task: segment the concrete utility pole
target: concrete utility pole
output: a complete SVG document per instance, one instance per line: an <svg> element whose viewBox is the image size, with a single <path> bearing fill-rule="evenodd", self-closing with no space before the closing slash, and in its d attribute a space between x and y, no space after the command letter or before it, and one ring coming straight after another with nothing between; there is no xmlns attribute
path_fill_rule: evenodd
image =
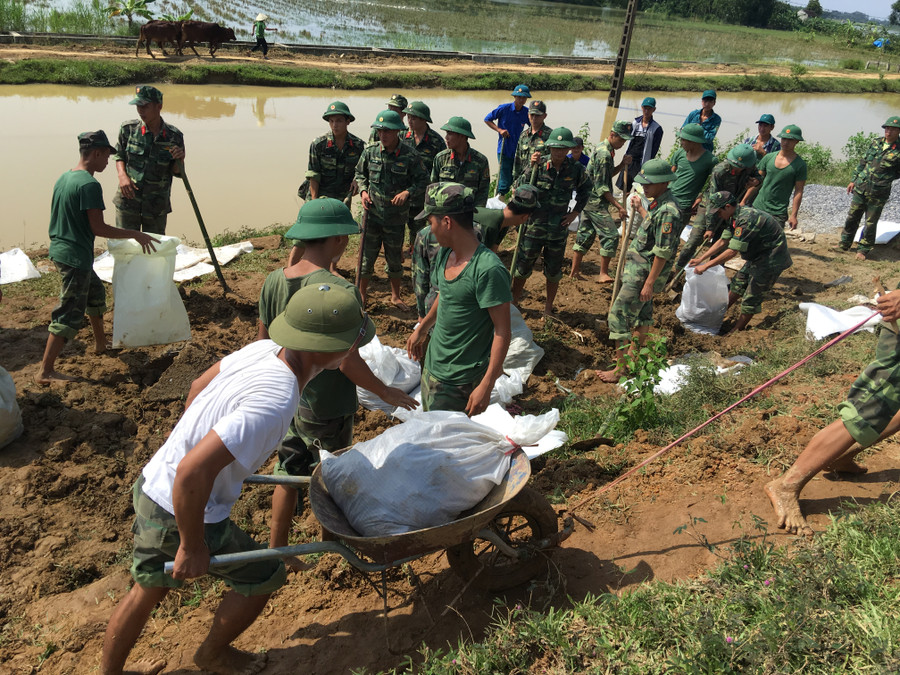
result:
<svg viewBox="0 0 900 675"><path fill-rule="evenodd" d="M623 84L632 35L635 23L638 0L629 0L626 11L622 37L616 60L607 106L608 107L604 122L604 130L609 129L615 119L619 105L621 92Z"/></svg>

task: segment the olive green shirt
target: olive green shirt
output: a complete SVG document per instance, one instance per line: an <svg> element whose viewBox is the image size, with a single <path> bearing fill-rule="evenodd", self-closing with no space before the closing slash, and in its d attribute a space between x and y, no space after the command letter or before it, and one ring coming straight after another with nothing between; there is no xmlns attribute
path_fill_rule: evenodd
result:
<svg viewBox="0 0 900 675"><path fill-rule="evenodd" d="M94 209L105 210L101 185L88 171L79 170L65 172L55 184L53 191L49 229L50 242L49 257L55 261L79 269L90 269L93 264L93 250L95 237L88 221L87 210Z"/></svg>
<svg viewBox="0 0 900 675"><path fill-rule="evenodd" d="M787 166L781 169L776 168L775 161L778 153L770 153L763 157L758 166L759 173L763 175L761 187L753 203L753 207L766 212L783 221L787 219L790 199L796 183L807 180L807 164L799 155Z"/></svg>
<svg viewBox="0 0 900 675"><path fill-rule="evenodd" d="M670 184L669 190L682 212L690 210L696 198L702 190L716 163L716 157L707 150L695 161L689 161L684 148L679 148L674 155L672 162L675 169L676 177Z"/></svg>

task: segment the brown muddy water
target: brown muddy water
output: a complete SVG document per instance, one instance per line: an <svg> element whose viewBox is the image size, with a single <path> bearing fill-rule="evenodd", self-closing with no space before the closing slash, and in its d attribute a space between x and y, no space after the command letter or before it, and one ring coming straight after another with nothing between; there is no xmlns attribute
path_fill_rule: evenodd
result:
<svg viewBox="0 0 900 675"><path fill-rule="evenodd" d="M370 121L382 110L393 90L353 91L213 85L159 85L165 94L163 117L184 132L187 146L186 170L203 217L211 234L292 223L301 203L295 193L305 173L310 142L328 129L320 115L333 99L346 102L357 119L349 129L358 136L368 137ZM77 162L77 133L102 127L114 142L121 122L137 117L129 103L134 87L95 88L55 85L0 86L0 141L5 159L0 168L0 199L4 208L0 226L0 248L46 246L50 199L55 180ZM755 121L764 111L774 115L779 126L790 123L801 125L806 140L821 143L839 154L848 137L859 131L878 131L885 118L900 112L900 95L776 94L754 92L722 95L715 110L724 118L718 137L725 143L746 130L755 130ZM403 92L410 100L424 100L431 108L435 129L455 114L470 119L476 137L473 146L490 157L492 170L496 172L496 136L481 121L496 105L510 101L509 92L412 90ZM606 97L605 93L547 92L548 126L569 126L576 134L587 123L591 142L602 140ZM619 118L636 117L641 100L649 94L657 98L657 118L665 129L663 156L675 141L674 132L689 111L699 107L699 94L682 93L626 92L622 98ZM184 187L176 180L167 233L194 243L202 239ZM118 182L113 164L99 175L107 207L106 222L114 223L113 197Z"/></svg>

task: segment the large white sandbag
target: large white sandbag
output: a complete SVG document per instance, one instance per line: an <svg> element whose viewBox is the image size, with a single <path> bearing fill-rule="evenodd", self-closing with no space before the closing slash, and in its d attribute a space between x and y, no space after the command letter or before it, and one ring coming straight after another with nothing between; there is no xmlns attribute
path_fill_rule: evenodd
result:
<svg viewBox="0 0 900 675"><path fill-rule="evenodd" d="M24 431L21 412L16 400L16 389L12 378L6 370L0 367L0 448L4 447L20 436Z"/></svg>

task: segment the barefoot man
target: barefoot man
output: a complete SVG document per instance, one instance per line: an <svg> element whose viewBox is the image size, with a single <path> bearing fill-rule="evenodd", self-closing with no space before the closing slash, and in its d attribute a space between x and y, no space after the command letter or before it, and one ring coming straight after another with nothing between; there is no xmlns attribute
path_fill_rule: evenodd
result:
<svg viewBox="0 0 900 675"><path fill-rule="evenodd" d="M152 611L171 589L208 572L210 555L258 549L259 545L228 518L240 494L242 482L267 460L284 436L299 404L301 392L309 381L324 370L337 368L348 354L372 339L376 331L352 291L335 284L322 283L303 287L292 296L286 308L269 326L270 340L259 340L224 358L201 375L191 386L183 415L166 442L144 468L133 489L136 518L132 575L136 583L112 613L105 636L101 666L104 675L122 673L128 656ZM284 584L286 576L283 562L267 560L221 567L211 572L230 586L215 615L209 633L193 657L200 670L227 675L251 675L265 668L266 655L241 652L230 645L258 617L272 593ZM166 665L160 661L136 663L128 672L155 675ZM164 573L164 562L175 561L171 577Z"/></svg>
<svg viewBox="0 0 900 675"><path fill-rule="evenodd" d="M866 469L855 462L854 457L864 449L895 434L900 428L900 397L897 392L900 381L900 337L882 325L876 349L875 360L868 365L851 387L847 399L838 406L840 418L817 433L784 475L766 485L765 490L775 510L778 526L792 533L813 534L799 506L799 494L807 483L823 469L849 473L864 473ZM900 289L878 297L876 305L886 323L900 319Z"/></svg>

